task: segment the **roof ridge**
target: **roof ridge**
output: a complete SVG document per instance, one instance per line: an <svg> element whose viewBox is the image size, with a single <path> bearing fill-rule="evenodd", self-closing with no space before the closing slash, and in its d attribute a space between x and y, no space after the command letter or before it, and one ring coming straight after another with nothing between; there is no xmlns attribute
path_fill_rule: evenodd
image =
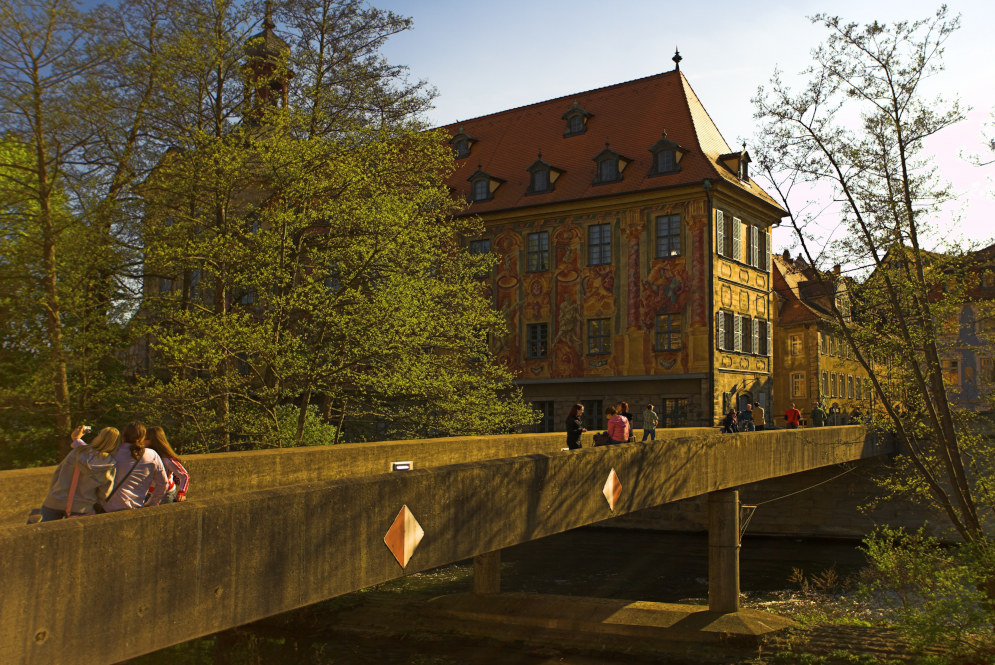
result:
<svg viewBox="0 0 995 665"><path fill-rule="evenodd" d="M683 78L683 73L676 70L667 71L609 85L589 89L522 105L483 115L463 119L437 126L432 129L440 129L486 118L498 117L508 113L519 111L525 109L575 97L600 92L614 88L669 75L678 74Z"/></svg>

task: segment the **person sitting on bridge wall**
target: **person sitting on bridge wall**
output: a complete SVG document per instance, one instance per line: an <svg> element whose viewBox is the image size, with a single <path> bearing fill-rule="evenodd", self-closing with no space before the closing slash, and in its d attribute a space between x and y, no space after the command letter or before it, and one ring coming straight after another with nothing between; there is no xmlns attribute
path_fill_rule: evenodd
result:
<svg viewBox="0 0 995 665"><path fill-rule="evenodd" d="M796 408L794 403L792 403L785 413L786 427L789 429L794 429L799 427L801 415L800 411Z"/></svg>
<svg viewBox="0 0 995 665"><path fill-rule="evenodd" d="M170 445L162 428L157 426L148 427L145 440L145 444L159 455L168 476L168 486L162 503L180 502L185 500L185 496L189 486L190 474L183 466L180 458Z"/></svg>
<svg viewBox="0 0 995 665"><path fill-rule="evenodd" d="M102 429L90 445L76 445L58 466L53 474L48 493L41 507L41 522L94 513L94 503L106 500L114 484L116 469L113 453L119 448L119 431L112 427ZM85 426L79 425L72 434L74 441L80 441Z"/></svg>
<svg viewBox="0 0 995 665"><path fill-rule="evenodd" d="M722 419L722 432L725 434L731 434L739 431L739 424L736 420L736 409L729 409L729 413L727 413L725 418Z"/></svg>
<svg viewBox="0 0 995 665"><path fill-rule="evenodd" d="M629 442L631 433L631 425L629 419L621 413L616 412L614 408L610 407L606 413L607 417L611 411L611 417L607 425L610 444L624 443Z"/></svg>
<svg viewBox="0 0 995 665"><path fill-rule="evenodd" d="M580 442L581 434L587 429L583 427L583 422L584 406L577 402L571 409L566 420L567 442L567 447L572 450L579 449L582 447Z"/></svg>
<svg viewBox="0 0 995 665"><path fill-rule="evenodd" d="M132 422L125 427L121 436L123 442L114 454L119 480L110 497L103 505L99 505L98 512L110 512L159 505L168 487L168 478L162 461L156 451L145 447L146 428L142 423ZM146 495L154 485L151 495L146 502Z"/></svg>

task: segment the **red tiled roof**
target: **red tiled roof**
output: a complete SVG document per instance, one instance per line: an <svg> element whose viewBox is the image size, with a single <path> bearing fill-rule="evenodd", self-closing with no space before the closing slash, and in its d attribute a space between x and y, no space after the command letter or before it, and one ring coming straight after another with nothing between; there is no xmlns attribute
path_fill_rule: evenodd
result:
<svg viewBox="0 0 995 665"><path fill-rule="evenodd" d="M658 189L722 179L780 209L777 203L754 182L747 185L718 161L718 156L731 151L681 72L672 71L447 125L443 129L453 136L462 131L474 141L469 157L458 160L458 167L447 183L458 193L469 199L469 176L479 170L505 181L493 194L493 199L472 203L467 212L478 213ZM649 176L653 155L648 151L664 133L686 150L677 173ZM611 149L630 161L618 182L594 185L596 165L593 158L604 150L607 141ZM531 177L525 169L537 160L541 150L543 160L562 172L552 192L527 195ZM562 115L575 104L590 114L585 133L564 138L566 123Z"/></svg>

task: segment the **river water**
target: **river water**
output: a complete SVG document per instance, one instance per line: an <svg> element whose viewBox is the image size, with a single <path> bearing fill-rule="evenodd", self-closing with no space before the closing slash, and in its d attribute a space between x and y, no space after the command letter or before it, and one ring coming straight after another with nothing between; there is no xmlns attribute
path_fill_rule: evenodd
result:
<svg viewBox="0 0 995 665"><path fill-rule="evenodd" d="M372 664L451 665L470 663L482 665L611 665L636 662L632 658L616 659L501 643L490 639L405 633L403 628L390 635L342 630L343 619L397 612L399 607L440 595L472 590L472 563L468 561L429 571L254 624L192 641L129 661L131 665L358 665ZM707 603L707 535L587 527L502 550L501 590L664 602ZM790 580L796 568L809 577L831 569L841 578L855 576L865 561L856 541L817 539L768 538L746 535L741 550L741 589L749 598L797 586Z"/></svg>

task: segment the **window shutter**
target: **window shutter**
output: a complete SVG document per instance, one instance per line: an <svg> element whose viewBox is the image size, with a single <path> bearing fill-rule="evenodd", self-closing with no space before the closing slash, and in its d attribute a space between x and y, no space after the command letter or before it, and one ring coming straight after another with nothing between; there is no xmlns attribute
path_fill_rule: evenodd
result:
<svg viewBox="0 0 995 665"><path fill-rule="evenodd" d="M724 256L725 254L725 244L726 240L725 233L725 228L724 213L720 210L716 210L716 222L717 254Z"/></svg>
<svg viewBox="0 0 995 665"><path fill-rule="evenodd" d="M768 356L772 356L772 332L773 328L769 320L764 322L766 328L767 346L766 351L764 355Z"/></svg>
<svg viewBox="0 0 995 665"><path fill-rule="evenodd" d="M747 227L749 231L750 261L750 265L754 267L759 267L759 229L754 226Z"/></svg>
<svg viewBox="0 0 995 665"><path fill-rule="evenodd" d="M717 315L717 342L716 347L724 350L726 337L725 334L725 313L720 311Z"/></svg>
<svg viewBox="0 0 995 665"><path fill-rule="evenodd" d="M742 261L741 238L742 226L740 218L734 217L732 219L732 258L737 261Z"/></svg>
<svg viewBox="0 0 995 665"><path fill-rule="evenodd" d="M734 339L735 351L742 351L742 321L743 317L735 314L734 321L734 328L735 332Z"/></svg>
<svg viewBox="0 0 995 665"><path fill-rule="evenodd" d="M764 264L763 269L766 271L770 271L771 267L771 232L764 230L764 241L762 251L764 259Z"/></svg>
<svg viewBox="0 0 995 665"><path fill-rule="evenodd" d="M752 328L752 352L759 355L761 350L760 343L760 332L761 320L756 319Z"/></svg>

